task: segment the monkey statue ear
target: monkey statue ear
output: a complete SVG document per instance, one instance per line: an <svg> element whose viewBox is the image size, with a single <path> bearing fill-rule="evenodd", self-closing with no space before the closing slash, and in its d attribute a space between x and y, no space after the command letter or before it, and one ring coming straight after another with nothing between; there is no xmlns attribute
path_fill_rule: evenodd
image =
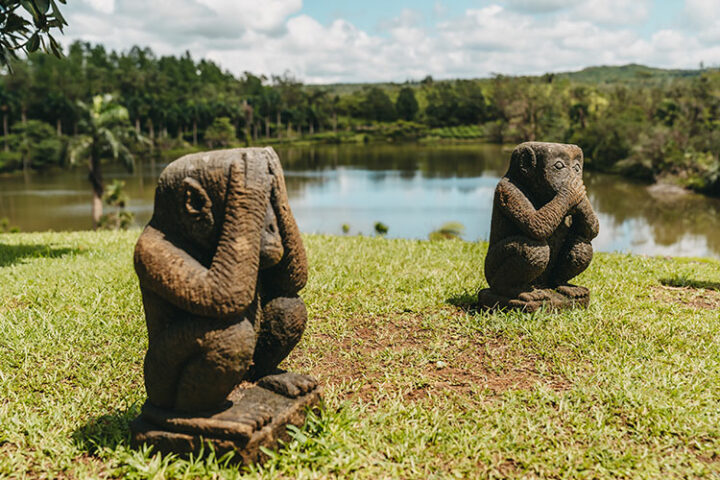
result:
<svg viewBox="0 0 720 480"><path fill-rule="evenodd" d="M521 145L514 150L512 160L516 162L521 172L526 175L533 171L537 164L537 160L534 149L528 145Z"/></svg>
<svg viewBox="0 0 720 480"><path fill-rule="evenodd" d="M203 226L208 228L212 227L214 221L212 213L212 202L207 193L200 183L196 180L190 177L186 177L182 183L182 187L185 211L197 222L201 222Z"/></svg>

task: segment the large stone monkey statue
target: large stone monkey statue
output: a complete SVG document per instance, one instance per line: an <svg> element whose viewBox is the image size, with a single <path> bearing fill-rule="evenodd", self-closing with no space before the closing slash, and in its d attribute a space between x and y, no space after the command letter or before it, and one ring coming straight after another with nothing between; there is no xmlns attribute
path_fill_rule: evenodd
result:
<svg viewBox="0 0 720 480"><path fill-rule="evenodd" d="M298 294L307 281L307 261L299 232L289 207L282 170L276 153L271 149L254 148L227 150L188 155L171 163L161 174L156 192L154 215L138 240L135 251L135 267L139 279L147 321L149 345L145 361L145 382L149 403L160 408L183 412L213 411L223 407L230 392L244 380L257 381L265 387L289 397L297 397L315 388L315 380L304 375L278 372L276 368L300 340L306 321L305 305Z"/></svg>
<svg viewBox="0 0 720 480"><path fill-rule="evenodd" d="M582 150L574 145L536 142L527 142L517 146L512 153L509 169L496 188L492 214L489 248L485 263L485 275L490 288L479 292L480 304L487 307L499 306L523 308L533 311L544 303L559 307L588 304L589 292L585 287L570 285L569 281L587 268L592 258L593 252L590 241L597 236L599 229L598 220L586 195L582 180L583 162Z"/></svg>

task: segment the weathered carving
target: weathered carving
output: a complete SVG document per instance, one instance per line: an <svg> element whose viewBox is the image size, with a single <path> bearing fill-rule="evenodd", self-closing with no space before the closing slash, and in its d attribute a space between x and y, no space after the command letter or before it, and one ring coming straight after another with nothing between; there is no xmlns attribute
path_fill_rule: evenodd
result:
<svg viewBox="0 0 720 480"><path fill-rule="evenodd" d="M490 287L479 292L479 305L489 308L498 307L519 308L532 311L543 305L558 308L588 305L590 292L585 287L570 285L569 280L584 271L591 262L593 252L590 241L597 236L599 229L598 220L587 197L582 179L583 161L582 149L574 145L536 142L527 142L517 146L512 153L509 169L496 187L492 215L489 248L485 262L485 275Z"/></svg>
<svg viewBox="0 0 720 480"><path fill-rule="evenodd" d="M302 422L303 407L319 401L315 380L308 376L278 371L277 366L298 343L306 325L306 308L298 293L307 281L307 263L304 248L288 203L283 174L278 157L271 147L227 150L188 155L171 163L162 173L157 187L154 214L135 246L135 265L144 302L149 341L144 370L148 399L141 416L133 425L134 441L154 443L160 449L182 452L197 451L201 437L214 442L219 449L237 449L245 461L257 460L260 445L272 446L288 421Z"/></svg>

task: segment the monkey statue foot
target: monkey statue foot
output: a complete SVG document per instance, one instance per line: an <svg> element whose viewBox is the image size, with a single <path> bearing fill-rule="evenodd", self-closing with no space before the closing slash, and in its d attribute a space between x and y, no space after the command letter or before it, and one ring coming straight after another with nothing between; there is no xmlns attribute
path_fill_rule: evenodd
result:
<svg viewBox="0 0 720 480"><path fill-rule="evenodd" d="M253 405L246 409L237 417L236 421L243 424L247 425L252 432L257 431L264 427L266 424L270 423L273 417L273 413L272 409L265 405L257 404L259 405Z"/></svg>
<svg viewBox="0 0 720 480"><path fill-rule="evenodd" d="M243 382L229 396L228 408L215 412L184 413L160 408L146 402L139 417L131 423L132 443L135 448L143 444L153 445L157 451L182 455L197 454L204 449L205 444L210 443L219 455L231 451L235 452L234 462L246 464L262 461L266 458L262 450L277 448L278 440L288 440L287 425L292 424L298 426L303 425L308 408L318 410L321 399L317 383L309 377L297 374L284 373L265 377L267 385L272 383L273 389L250 382ZM285 393L278 393L275 388L298 394L293 397Z"/></svg>
<svg viewBox="0 0 720 480"><path fill-rule="evenodd" d="M589 296L589 289L586 287L569 284L564 284L556 287L556 291L566 297L574 299L578 299Z"/></svg>
<svg viewBox="0 0 720 480"><path fill-rule="evenodd" d="M548 290L544 289L531 289L533 290L520 292L518 295L514 295L520 300L526 302L548 301L553 298L552 292Z"/></svg>
<svg viewBox="0 0 720 480"><path fill-rule="evenodd" d="M524 291L516 295L508 296L488 288L481 290L478 294L478 303L479 307L489 311L507 309L512 309L533 312L543 308L550 310L561 310L579 307L587 307L589 303L589 291L583 287L563 285L557 289L545 288L540 288L529 291Z"/></svg>
<svg viewBox="0 0 720 480"><path fill-rule="evenodd" d="M276 374L268 375L258 380L257 385L290 398L296 398L307 394L317 387L317 381L311 377L306 375L289 372L284 372Z"/></svg>

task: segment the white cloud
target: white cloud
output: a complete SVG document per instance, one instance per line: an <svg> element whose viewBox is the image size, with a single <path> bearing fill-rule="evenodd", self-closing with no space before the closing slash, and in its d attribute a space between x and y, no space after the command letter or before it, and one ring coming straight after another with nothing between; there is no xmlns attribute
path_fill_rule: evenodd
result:
<svg viewBox="0 0 720 480"><path fill-rule="evenodd" d="M516 10L521 12L540 13L547 13L562 10L576 5L582 2L584 0L504 0L503 3L507 5L510 9Z"/></svg>
<svg viewBox="0 0 720 480"><path fill-rule="evenodd" d="M685 15L691 22L697 26L708 26L720 19L720 1L716 0L685 0Z"/></svg>
<svg viewBox="0 0 720 480"><path fill-rule="evenodd" d="M715 22L699 33L698 38L704 43L708 45L720 45L720 17Z"/></svg>
<svg viewBox="0 0 720 480"><path fill-rule="evenodd" d="M720 1L716 0L686 0L684 10L684 23L688 32L693 32L697 33L697 38L706 46L711 48L720 44ZM720 59L714 58L716 66Z"/></svg>
<svg viewBox="0 0 720 480"><path fill-rule="evenodd" d="M198 3L207 7L220 17L251 29L262 31L275 31L282 28L287 17L299 11L302 7L302 0L197 0Z"/></svg>
<svg viewBox="0 0 720 480"><path fill-rule="evenodd" d="M85 2L91 6L95 10L104 14L109 14L113 13L115 6L115 0L85 0Z"/></svg>
<svg viewBox="0 0 720 480"><path fill-rule="evenodd" d="M590 21L596 24L611 25L636 25L647 20L650 14L650 0L588 0L579 5L572 13L578 18Z"/></svg>
<svg viewBox="0 0 720 480"><path fill-rule="evenodd" d="M110 48L127 50L133 45L149 46L158 54L181 54L187 49L197 58L209 58L235 73L278 74L289 70L305 81L316 83L419 79L429 74L436 78L488 76L494 72L508 74L531 74L578 69L591 65L641 63L664 67L696 67L701 60L710 65L720 59L720 25L711 22L695 31L664 29L646 38L632 28L632 22L640 22L649 15L647 0L631 2L588 0L542 0L533 4L546 13L536 15L514 9L527 0L507 0L503 3L468 10L457 16L445 15L428 23L418 11L408 9L381 24L381 33L371 33L342 18L327 24L300 12L302 0L269 0L253 3L247 0L123 0L115 3L113 15L69 3L66 8L69 27L65 42L78 38L104 44ZM704 8L714 8L707 1L687 0ZM100 4L104 0L83 0Z"/></svg>
<svg viewBox="0 0 720 480"><path fill-rule="evenodd" d="M671 67L697 68L700 62L717 66L717 59L720 59L720 41L712 45L704 45L698 38L680 30L662 30L653 34L650 43L650 49L647 54L648 62L657 65Z"/></svg>

